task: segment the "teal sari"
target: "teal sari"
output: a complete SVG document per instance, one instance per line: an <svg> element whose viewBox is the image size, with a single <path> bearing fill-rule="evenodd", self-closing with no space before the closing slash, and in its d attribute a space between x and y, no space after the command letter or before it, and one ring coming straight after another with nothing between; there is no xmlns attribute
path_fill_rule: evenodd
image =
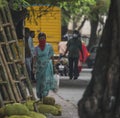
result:
<svg viewBox="0 0 120 118"><path fill-rule="evenodd" d="M55 79L54 81L53 70L53 64L51 58L53 55L54 54L52 46L50 44L46 43L45 49L42 51L39 46L35 47L36 64L36 88L37 96L38 98L42 98L48 95L49 91L49 90L53 90L54 88L54 83Z"/></svg>

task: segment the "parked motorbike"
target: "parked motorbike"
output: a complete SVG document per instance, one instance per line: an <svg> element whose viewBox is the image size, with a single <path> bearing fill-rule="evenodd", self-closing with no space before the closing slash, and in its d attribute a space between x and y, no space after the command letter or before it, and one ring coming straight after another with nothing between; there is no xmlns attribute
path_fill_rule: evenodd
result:
<svg viewBox="0 0 120 118"><path fill-rule="evenodd" d="M55 67L57 71L60 76L68 76L69 69L68 64L68 59L65 57L63 57L60 59L59 60L56 64Z"/></svg>

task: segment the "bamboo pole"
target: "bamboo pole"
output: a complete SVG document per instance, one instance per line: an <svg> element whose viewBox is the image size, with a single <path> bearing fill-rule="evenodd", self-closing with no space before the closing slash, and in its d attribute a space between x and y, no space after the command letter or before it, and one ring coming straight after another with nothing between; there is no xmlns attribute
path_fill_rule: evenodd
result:
<svg viewBox="0 0 120 118"><path fill-rule="evenodd" d="M1 47L0 45L1 57L2 58L4 65L5 69L8 75L8 79L10 80L10 83L12 87L12 90L14 94L16 101L20 101L19 95L18 94L16 90L16 87L12 78L8 65L5 59L4 53L3 52Z"/></svg>
<svg viewBox="0 0 120 118"><path fill-rule="evenodd" d="M29 79L28 75L25 65L25 63L23 67L25 69L26 81L28 85L28 89L30 93L30 94L32 97L32 99L36 99L35 98L32 87L31 83ZM10 11L8 6L7 5L6 10L7 12L5 13L9 13L7 15L9 18L9 20L12 25L10 26L14 26L12 20L10 12L7 11ZM15 29L14 31L12 30L14 32L12 32L15 38L16 40L17 38L15 31L14 33ZM11 28L14 29L14 27ZM17 43L18 45L18 40ZM20 52L20 51L19 50L19 52Z"/></svg>
<svg viewBox="0 0 120 118"><path fill-rule="evenodd" d="M4 106L3 97L2 99L1 90L0 92L0 107Z"/></svg>
<svg viewBox="0 0 120 118"><path fill-rule="evenodd" d="M18 55L21 60L22 58L22 56L20 54L21 51L20 50L18 44L19 46L18 42L17 38L18 39L16 34L14 25L12 19L9 7L7 5L4 10L6 14L7 18L9 21L8 21L11 25L10 29L11 33L12 39L16 41L16 49L19 55Z"/></svg>
<svg viewBox="0 0 120 118"><path fill-rule="evenodd" d="M3 18L2 23L2 24L8 24L9 22L6 14L4 8L1 8L0 11L1 9L2 20ZM6 27L5 29L6 33L6 35L7 39L6 37L7 41L13 40L12 39L12 37L9 31L8 32L9 28L10 27ZM5 25L1 25L3 26Z"/></svg>
<svg viewBox="0 0 120 118"><path fill-rule="evenodd" d="M6 48L8 52L8 56L9 56L11 60L9 60L13 62L13 64L8 66L8 67L10 71L10 73L7 73L10 75L11 73L11 75L14 79L19 78L19 74L17 68L16 69L16 64L14 62L13 56L11 50L11 49L8 43L9 40L7 39L8 37L6 35L7 32L9 34L8 32L10 32L8 28L7 29L6 33L4 28L3 29L2 34L5 40L7 45ZM19 85L15 84L17 86L21 89L21 90L21 93L24 98L25 100L26 98L26 92L22 90L24 89L21 88L25 88L22 86L23 85L19 83ZM7 19L5 16L6 15L3 15L4 17L2 18L4 18L4 22L8 22L6 21ZM20 92L18 92L16 93L20 95L18 95L16 95L20 97L21 96L20 93ZM2 8L2 13L5 14L4 10ZM10 80L13 81L14 84L14 80ZM14 72L13 73L13 71L14 71ZM21 99L22 99L23 98L21 98Z"/></svg>
<svg viewBox="0 0 120 118"><path fill-rule="evenodd" d="M16 59L17 61L17 62L21 60L22 62L21 54L19 49L18 42L14 26L12 20L9 8L8 6L1 10L2 15L0 14L0 26L2 26L0 30L3 38L4 43L5 41L4 45L0 46L1 53L1 57L5 66L5 69L8 75L8 78L10 82L16 101L19 102L23 99L27 100L27 87L29 92L29 93L32 99L36 99L35 98L32 87L31 83L28 77L28 74L26 70L25 64L18 66L19 63L16 63ZM20 68L18 67L20 67L26 71L23 73L20 72ZM21 79L21 75L24 75L24 81L22 80ZM16 55L18 55L18 60L17 60ZM25 87L25 82L28 85L26 86ZM15 39L15 42L11 42L12 40L14 41ZM15 52L14 50L15 48Z"/></svg>
<svg viewBox="0 0 120 118"><path fill-rule="evenodd" d="M6 70L4 67L4 65L1 58L0 58L0 61L1 65L0 66L2 70L1 69L0 71L2 71L1 74L1 79L2 81L6 81L7 82L6 87L6 93L7 91L10 99L11 100L14 102L15 102L15 98L13 94L12 90L9 79L8 78ZM0 52L0 57L1 57L1 50Z"/></svg>

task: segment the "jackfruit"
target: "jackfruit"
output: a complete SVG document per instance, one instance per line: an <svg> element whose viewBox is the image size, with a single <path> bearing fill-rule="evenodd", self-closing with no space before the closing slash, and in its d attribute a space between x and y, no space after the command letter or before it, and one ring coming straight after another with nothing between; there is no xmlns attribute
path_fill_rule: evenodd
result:
<svg viewBox="0 0 120 118"><path fill-rule="evenodd" d="M61 109L61 105L57 104L54 105L54 106L59 109Z"/></svg>
<svg viewBox="0 0 120 118"><path fill-rule="evenodd" d="M58 108L55 107L55 106L43 104L39 104L38 107L39 112L44 114L45 113L51 113L53 115L61 115L61 114L58 109Z"/></svg>
<svg viewBox="0 0 120 118"><path fill-rule="evenodd" d="M29 100L24 103L24 104L30 111L34 111L34 106L33 105L35 101L31 100Z"/></svg>
<svg viewBox="0 0 120 118"><path fill-rule="evenodd" d="M11 116L7 117L9 118L32 118L32 117L24 115L13 115Z"/></svg>
<svg viewBox="0 0 120 118"><path fill-rule="evenodd" d="M57 104L53 105L58 109L59 113L59 115L62 115L62 110L61 105Z"/></svg>
<svg viewBox="0 0 120 118"><path fill-rule="evenodd" d="M4 108L2 108L4 107L0 108L0 118L5 115Z"/></svg>
<svg viewBox="0 0 120 118"><path fill-rule="evenodd" d="M46 118L46 116L40 113L35 112L31 111L29 115L30 117L35 118Z"/></svg>
<svg viewBox="0 0 120 118"><path fill-rule="evenodd" d="M55 99L52 97L44 97L43 100L43 104L54 105L55 105Z"/></svg>
<svg viewBox="0 0 120 118"><path fill-rule="evenodd" d="M29 115L29 111L30 112L28 108L24 105L20 103L14 103L12 104L8 104L4 106L4 110L5 114L9 116L14 115Z"/></svg>

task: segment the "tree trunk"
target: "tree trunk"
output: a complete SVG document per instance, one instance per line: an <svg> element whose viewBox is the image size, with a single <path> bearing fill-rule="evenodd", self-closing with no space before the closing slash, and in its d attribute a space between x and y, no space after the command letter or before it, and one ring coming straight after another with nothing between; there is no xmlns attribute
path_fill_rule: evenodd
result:
<svg viewBox="0 0 120 118"><path fill-rule="evenodd" d="M101 39L97 53L97 56L95 61L95 65L93 69L92 76L91 80L84 93L83 97L78 103L78 111L80 118L120 118L120 88L119 84L120 80L120 6L120 0L111 0L111 5L110 7L109 14Z"/></svg>
<svg viewBox="0 0 120 118"><path fill-rule="evenodd" d="M97 31L99 20L98 16L96 14L97 18L96 16L97 20L91 20L90 22L91 28L90 39L88 47L89 50L91 47L91 46L95 45L97 41L96 42L97 38Z"/></svg>
<svg viewBox="0 0 120 118"><path fill-rule="evenodd" d="M80 31L84 25L87 19L86 16L82 21L80 25L77 30Z"/></svg>

